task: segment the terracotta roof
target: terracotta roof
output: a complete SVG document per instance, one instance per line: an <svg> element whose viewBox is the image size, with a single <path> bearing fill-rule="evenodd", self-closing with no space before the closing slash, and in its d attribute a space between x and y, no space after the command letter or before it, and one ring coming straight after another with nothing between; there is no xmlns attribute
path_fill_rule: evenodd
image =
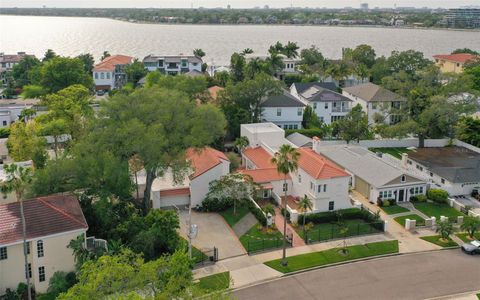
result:
<svg viewBox="0 0 480 300"><path fill-rule="evenodd" d="M70 231L82 229L89 229L78 201L73 195L51 195L53 196L41 197L23 201L26 226L27 240ZM22 228L19 202L0 205L0 245L18 242L22 240Z"/></svg>
<svg viewBox="0 0 480 300"><path fill-rule="evenodd" d="M8 54L0 55L0 62L11 63L17 63L27 56L33 57L35 55L30 55L23 53L19 54L15 54L11 55Z"/></svg>
<svg viewBox="0 0 480 300"><path fill-rule="evenodd" d="M217 99L218 93L219 92L223 90L224 90L224 88L219 86L213 86L209 88L208 87L208 91L212 99L215 100Z"/></svg>
<svg viewBox="0 0 480 300"><path fill-rule="evenodd" d="M190 177L191 179L195 178L211 169L224 161L229 161L225 154L219 151L209 147L202 148L204 149L199 149L189 148L187 151L187 158L191 164L194 169L194 173Z"/></svg>
<svg viewBox="0 0 480 300"><path fill-rule="evenodd" d="M326 179L330 178L351 176L334 163L323 156L315 152L309 148L298 148L297 150L300 154L298 162L298 166L306 172L311 176L316 179Z"/></svg>
<svg viewBox="0 0 480 300"><path fill-rule="evenodd" d="M175 189L161 190L160 193L160 197L171 196L190 195L190 188L186 187L188 188L179 188Z"/></svg>
<svg viewBox="0 0 480 300"><path fill-rule="evenodd" d="M129 56L121 55L113 55L106 58L101 62L95 66L93 70L96 71L112 71L114 70L116 65L125 65L131 63L131 62L133 58Z"/></svg>
<svg viewBox="0 0 480 300"><path fill-rule="evenodd" d="M259 183L267 183L273 181L285 180L284 179L284 175L278 172L276 168L268 168L264 169L244 170L240 170L239 173L251 176L254 182ZM287 179L291 179L292 178L288 175L287 174Z"/></svg>
<svg viewBox="0 0 480 300"><path fill-rule="evenodd" d="M276 166L271 162L272 156L271 154L266 151L263 147L259 146L260 147L252 148L248 148L244 150L243 155L247 157L256 167L260 169L267 168L276 168Z"/></svg>
<svg viewBox="0 0 480 300"><path fill-rule="evenodd" d="M457 53L459 54L441 55L434 55L433 57L436 59L440 59L447 60L460 63L465 63L470 60L472 60L478 57L478 56L466 53Z"/></svg>

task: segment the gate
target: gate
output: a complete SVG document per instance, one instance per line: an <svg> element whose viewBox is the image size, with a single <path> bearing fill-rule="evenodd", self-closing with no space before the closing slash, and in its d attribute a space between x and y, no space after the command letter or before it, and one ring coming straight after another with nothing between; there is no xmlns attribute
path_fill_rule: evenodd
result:
<svg viewBox="0 0 480 300"><path fill-rule="evenodd" d="M206 248L199 250L198 250L194 248L192 250L192 259L194 260L195 264L196 267L201 266L217 263L219 255L218 250L219 249L214 246L213 248Z"/></svg>

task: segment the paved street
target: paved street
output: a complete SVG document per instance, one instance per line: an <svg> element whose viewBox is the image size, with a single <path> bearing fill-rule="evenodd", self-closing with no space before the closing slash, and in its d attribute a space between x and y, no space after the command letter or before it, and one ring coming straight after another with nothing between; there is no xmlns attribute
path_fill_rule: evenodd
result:
<svg viewBox="0 0 480 300"><path fill-rule="evenodd" d="M423 299L480 290L480 256L471 256L463 254L459 249L412 254L390 257L326 268L290 276L258 285L235 291L233 295L235 299L330 299L354 299L358 300L367 299L406 299L410 300Z"/></svg>

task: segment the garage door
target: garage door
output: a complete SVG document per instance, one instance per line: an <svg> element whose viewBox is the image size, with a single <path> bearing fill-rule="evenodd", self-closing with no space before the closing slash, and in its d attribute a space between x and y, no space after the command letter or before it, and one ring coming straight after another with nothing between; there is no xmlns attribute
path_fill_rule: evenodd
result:
<svg viewBox="0 0 480 300"><path fill-rule="evenodd" d="M368 199L369 199L370 193L370 185L359 177L355 176L355 190L361 194Z"/></svg>
<svg viewBox="0 0 480 300"><path fill-rule="evenodd" d="M167 207L180 206L189 205L190 200L190 196L188 195L177 195L173 196L167 196L161 197L160 202L160 206L163 207Z"/></svg>

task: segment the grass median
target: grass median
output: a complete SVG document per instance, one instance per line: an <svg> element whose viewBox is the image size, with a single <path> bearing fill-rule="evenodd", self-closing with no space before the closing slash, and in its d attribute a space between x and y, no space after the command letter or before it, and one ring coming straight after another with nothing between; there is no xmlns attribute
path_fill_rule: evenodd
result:
<svg viewBox="0 0 480 300"><path fill-rule="evenodd" d="M310 268L357 259L388 254L398 253L399 249L397 240L389 241L370 243L363 245L347 246L347 253L343 254L340 248L336 248L323 251L288 257L288 266L281 266L281 259L265 262L266 265L274 269L283 273L288 273Z"/></svg>
<svg viewBox="0 0 480 300"><path fill-rule="evenodd" d="M229 288L230 284L230 275L228 271L226 272L220 273L204 277L199 279L198 286L201 289L206 292L211 292L225 290Z"/></svg>
<svg viewBox="0 0 480 300"><path fill-rule="evenodd" d="M468 243L472 241L473 239L470 238L468 233L458 233L455 235L463 241L463 242ZM474 236L476 240L480 240L480 232L476 232L474 235Z"/></svg>
<svg viewBox="0 0 480 300"><path fill-rule="evenodd" d="M459 245L456 242L449 238L448 239L444 241L441 237L440 235L436 235L432 236L429 236L421 237L421 239L442 247L455 247Z"/></svg>

